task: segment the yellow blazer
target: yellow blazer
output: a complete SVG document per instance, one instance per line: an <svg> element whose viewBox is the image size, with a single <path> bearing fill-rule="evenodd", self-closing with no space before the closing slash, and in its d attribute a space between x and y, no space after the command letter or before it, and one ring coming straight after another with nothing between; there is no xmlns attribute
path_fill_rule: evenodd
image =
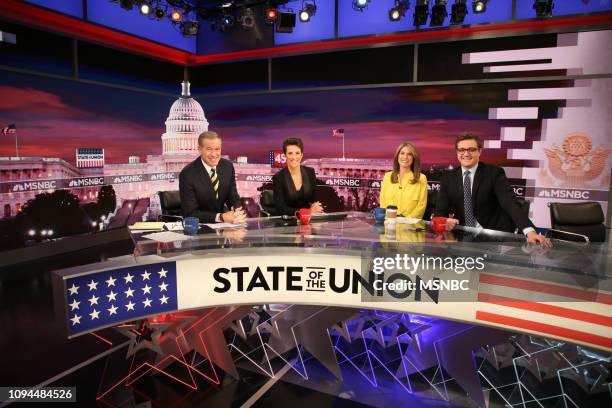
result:
<svg viewBox="0 0 612 408"><path fill-rule="evenodd" d="M390 205L394 205L398 207L398 216L402 216L412 218L422 218L426 208L427 202L427 180L425 175L421 173L419 181L413 184L409 182L413 177L412 172L405 175L399 183L392 184L391 177L392 172L387 172L384 177L380 194L380 207L385 208Z"/></svg>

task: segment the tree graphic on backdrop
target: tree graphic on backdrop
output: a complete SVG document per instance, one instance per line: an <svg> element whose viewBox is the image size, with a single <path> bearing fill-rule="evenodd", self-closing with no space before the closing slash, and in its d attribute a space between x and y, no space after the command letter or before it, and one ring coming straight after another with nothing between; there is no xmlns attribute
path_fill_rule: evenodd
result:
<svg viewBox="0 0 612 408"><path fill-rule="evenodd" d="M112 185L103 185L100 190L97 197L98 204L101 214L106 214L115 210L116 206L116 194Z"/></svg>
<svg viewBox="0 0 612 408"><path fill-rule="evenodd" d="M67 190L57 190L51 193L47 193L37 194L34 199L29 200L22 208L22 210L18 216L22 228L38 230L49 229L54 231L54 236L60 236L88 231L90 228L87 215L80 206L79 198Z"/></svg>

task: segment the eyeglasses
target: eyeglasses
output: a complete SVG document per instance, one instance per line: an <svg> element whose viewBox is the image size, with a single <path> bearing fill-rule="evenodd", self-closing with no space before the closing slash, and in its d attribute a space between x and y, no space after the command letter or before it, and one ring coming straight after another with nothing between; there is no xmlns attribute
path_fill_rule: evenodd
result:
<svg viewBox="0 0 612 408"><path fill-rule="evenodd" d="M473 148L458 148L456 149L457 153L461 154L468 153L474 153L478 151L479 149L480 148L476 148L472 147Z"/></svg>

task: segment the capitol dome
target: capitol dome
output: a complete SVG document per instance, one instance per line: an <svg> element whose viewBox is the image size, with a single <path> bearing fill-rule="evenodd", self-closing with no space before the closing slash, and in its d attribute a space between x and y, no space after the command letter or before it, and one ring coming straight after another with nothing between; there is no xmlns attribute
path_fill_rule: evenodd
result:
<svg viewBox="0 0 612 408"><path fill-rule="evenodd" d="M185 81L182 84L182 95L172 105L170 109L169 115L165 123L166 127L166 132L162 135L163 155L174 154L183 154L198 155L197 142L198 136L203 132L208 130L209 123L206 119L203 109L199 103L190 96L190 86L189 82Z"/></svg>

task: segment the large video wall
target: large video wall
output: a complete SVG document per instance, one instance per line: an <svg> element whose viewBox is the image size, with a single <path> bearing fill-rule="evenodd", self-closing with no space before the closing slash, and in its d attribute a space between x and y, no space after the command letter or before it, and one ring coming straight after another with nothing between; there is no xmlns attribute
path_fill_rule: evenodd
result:
<svg viewBox="0 0 612 408"><path fill-rule="evenodd" d="M423 45L419 47L419 68L414 82L391 86L361 86L359 73L331 74L332 69L312 74L282 71L273 74L272 91L210 93L198 75L193 75L193 97L202 107L210 128L223 136L223 154L235 161L239 193L258 202L262 187L277 170L270 165L270 152L279 149L286 137L301 137L305 144L305 163L315 168L321 182L334 188L345 210L369 210L378 205L378 190L385 171L389 171L396 146L410 140L419 148L423 168L434 190L442 170L455 166L454 139L459 134L472 131L486 141L482 160L504 166L517 195L531 201L531 215L537 226L549 226L547 203L551 201L599 201L606 211L610 185L612 89L612 62L598 51L612 40L612 31L587 32ZM163 151L162 139L171 106L180 94L181 75L176 77L176 94L137 91L0 69L0 127L15 123L17 133L4 135L0 147L0 214L4 228L18 218L25 204L41 195L48 197L59 190L67 190L78 208L87 206L78 233L97 227L102 215L106 223L126 201L147 199L146 218L155 218L160 211L156 191L178 189L177 177L181 166ZM90 167L76 166L77 148L104 148L103 159ZM105 82L126 83L127 77L110 69L99 72ZM93 210L94 206L111 191L115 195L116 205ZM332 129L344 128L344 158L341 138L332 137ZM302 57L301 65L316 64L316 57ZM291 66L291 61L272 61L273 66ZM14 136L18 139L18 159Z"/></svg>

